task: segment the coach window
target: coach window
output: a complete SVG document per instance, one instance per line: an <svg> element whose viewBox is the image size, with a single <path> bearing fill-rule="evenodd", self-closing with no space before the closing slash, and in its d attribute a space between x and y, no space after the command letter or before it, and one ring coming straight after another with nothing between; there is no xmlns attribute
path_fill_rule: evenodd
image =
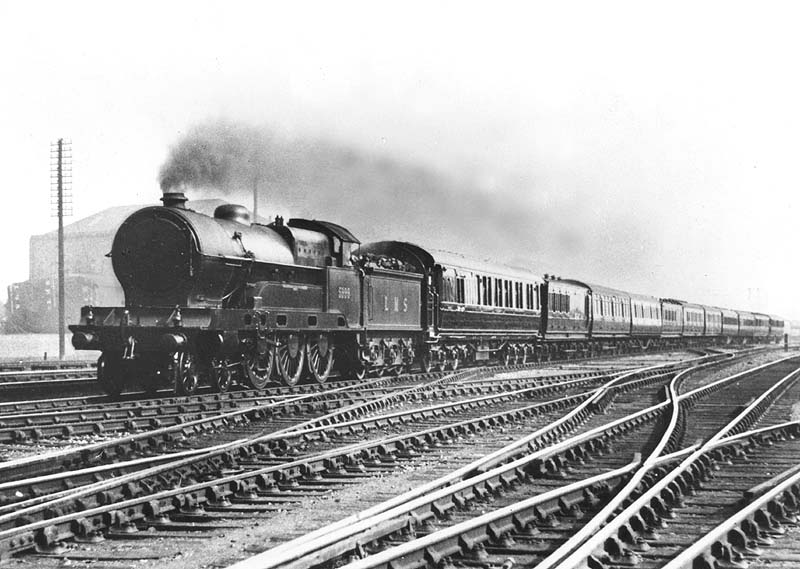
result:
<svg viewBox="0 0 800 569"><path fill-rule="evenodd" d="M456 279L456 302L460 304L465 304L465 278L462 276L458 276Z"/></svg>
<svg viewBox="0 0 800 569"><path fill-rule="evenodd" d="M476 276L476 287L477 299L476 304L479 304L478 305L482 304L482 277L480 276Z"/></svg>

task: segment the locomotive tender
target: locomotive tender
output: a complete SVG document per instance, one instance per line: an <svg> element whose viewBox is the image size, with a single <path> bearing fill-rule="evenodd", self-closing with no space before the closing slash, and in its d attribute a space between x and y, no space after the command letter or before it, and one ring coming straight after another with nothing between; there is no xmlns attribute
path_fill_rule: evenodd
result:
<svg viewBox="0 0 800 569"><path fill-rule="evenodd" d="M363 245L344 227L325 221L277 218L268 225L252 223L247 208L231 204L220 205L212 218L186 208L184 194L173 191L162 196L163 206L145 207L127 218L116 233L110 257L125 294L125 307L83 307L80 324L71 326L75 349L101 350L97 375L107 392L116 393L137 380L150 390L172 385L178 393L191 393L204 382L223 392L236 382L263 390L273 379L292 386L305 376L322 383L333 373L363 377L367 373L400 373L418 363L423 370L456 368L463 362L521 363L528 360L696 342L767 342L781 338L784 324L780 318L634 294L575 280L539 276L532 271L478 261L400 241L382 241Z"/></svg>

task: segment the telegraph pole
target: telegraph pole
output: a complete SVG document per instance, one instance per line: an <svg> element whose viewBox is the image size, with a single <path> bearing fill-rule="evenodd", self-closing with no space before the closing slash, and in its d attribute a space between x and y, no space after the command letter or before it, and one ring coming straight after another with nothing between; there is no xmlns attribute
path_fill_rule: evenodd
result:
<svg viewBox="0 0 800 569"><path fill-rule="evenodd" d="M72 196L71 189L72 163L71 142L60 137L55 143L51 143L51 189L50 196L53 213L58 219L58 320L59 342L59 359L63 360L65 355L65 333L66 325L65 302L64 232L64 217L72 214Z"/></svg>

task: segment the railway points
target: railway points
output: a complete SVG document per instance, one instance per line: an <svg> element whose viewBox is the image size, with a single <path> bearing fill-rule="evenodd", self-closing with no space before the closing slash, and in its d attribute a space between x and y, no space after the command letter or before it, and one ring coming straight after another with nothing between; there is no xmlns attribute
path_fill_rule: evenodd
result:
<svg viewBox="0 0 800 569"><path fill-rule="evenodd" d="M442 474L460 464L462 483L489 480L478 493L486 499L498 488L506 488L508 499L518 491L516 478L521 472L538 496L575 484L601 499L610 483L597 480L579 486L599 473L624 483L646 461L654 430L665 422L664 386L679 374L688 401L687 377L719 374L778 357L774 351L759 353L688 355L682 357L648 356L662 362L630 370L631 361L621 361L617 371L577 370L568 364L561 370L508 371L485 378L474 370L445 374L450 379L432 381L437 386L411 392L402 376L375 380L397 390L365 386L356 406L320 414L321 408L308 405L301 413L306 419L286 421L276 414L273 434L264 434L265 416L227 427L217 420L214 430L192 433L191 427L172 442L151 447L142 455L113 449L100 464L89 466L72 481L68 478L77 465L62 472L37 473L42 485L25 476L7 486L5 505L0 505L0 519L15 525L13 512L24 505L32 519L47 512L44 518L30 525L30 533L12 527L0 534L7 556L18 550L25 560L36 549L38 562L67 555L76 562L129 542L133 533L146 544L148 533L170 538L162 553L202 535L240 533L256 519L286 516L311 504L338 505L334 500L376 480L415 472L429 455L462 449L463 459L438 465ZM312 389L312 393L275 395L276 403L328 393ZM713 378L693 391L707 395L725 383ZM440 488L436 482L419 484L421 501ZM471 516L451 506L451 526L459 516ZM225 430L242 441L223 442ZM636 448L646 451L635 461L629 451ZM239 392L206 395L220 400ZM84 544L102 537L107 541L90 547ZM205 465L194 475L187 464ZM70 513L76 500L83 505L80 512ZM25 499L7 499L21 489ZM204 396L185 398L199 405ZM493 500L501 508L503 492ZM8 545L22 536L30 541ZM105 402L122 408L123 402ZM342 385L342 393L355 387ZM481 467L469 462L479 458ZM562 512L553 510L554 521ZM242 406L248 397L239 395ZM403 500L401 491L393 501Z"/></svg>

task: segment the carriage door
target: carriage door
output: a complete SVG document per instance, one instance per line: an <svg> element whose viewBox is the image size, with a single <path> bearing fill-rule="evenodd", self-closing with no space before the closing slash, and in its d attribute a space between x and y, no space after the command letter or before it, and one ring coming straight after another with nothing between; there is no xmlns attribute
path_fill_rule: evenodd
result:
<svg viewBox="0 0 800 569"><path fill-rule="evenodd" d="M437 292L439 286L435 286L440 280L441 275L439 270L438 272L428 271L426 277L427 300L426 304L427 316L425 324L430 329L437 330L439 325L438 314L438 308L439 300Z"/></svg>

